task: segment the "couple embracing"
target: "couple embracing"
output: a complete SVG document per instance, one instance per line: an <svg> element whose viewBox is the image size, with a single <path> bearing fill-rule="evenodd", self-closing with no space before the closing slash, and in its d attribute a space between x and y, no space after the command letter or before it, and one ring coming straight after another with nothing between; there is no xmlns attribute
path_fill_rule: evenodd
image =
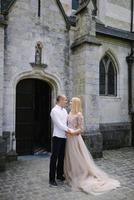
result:
<svg viewBox="0 0 134 200"><path fill-rule="evenodd" d="M120 186L119 181L109 177L106 173L99 168L95 163L83 140L81 135L83 131L83 127L84 123L81 106L81 100L76 97L72 98L70 102L70 110L69 115L66 110L65 107L67 103L67 99L65 95L59 95L57 98L57 102L55 106L50 113L54 126L52 141L52 154L50 159L49 184L53 186L57 186L56 178L61 181L65 181L70 185L72 189L76 190L80 190L84 192L94 194L94 195L101 194L116 188Z"/></svg>

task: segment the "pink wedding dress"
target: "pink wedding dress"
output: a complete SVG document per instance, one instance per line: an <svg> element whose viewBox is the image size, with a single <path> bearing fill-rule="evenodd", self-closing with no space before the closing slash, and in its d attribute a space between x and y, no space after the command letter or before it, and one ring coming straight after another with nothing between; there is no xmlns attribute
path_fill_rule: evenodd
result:
<svg viewBox="0 0 134 200"><path fill-rule="evenodd" d="M68 135L67 138L65 155L64 166L64 172L67 183L74 189L78 191L80 190L89 193L96 195L109 191L116 188L120 186L120 185L119 181L111 178L97 166L96 165L94 161L83 140L81 135L75 136ZM68 127L72 129L76 129L80 127L82 131L83 127L83 117L81 114L73 115L69 114L68 119Z"/></svg>

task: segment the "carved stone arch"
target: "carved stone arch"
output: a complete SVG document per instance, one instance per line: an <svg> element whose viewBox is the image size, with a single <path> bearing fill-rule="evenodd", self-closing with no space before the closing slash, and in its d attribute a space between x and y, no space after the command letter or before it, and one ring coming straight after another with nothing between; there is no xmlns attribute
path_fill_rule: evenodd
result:
<svg viewBox="0 0 134 200"><path fill-rule="evenodd" d="M29 78L33 78L45 81L49 84L56 93L59 92L59 93L63 91L62 84L61 84L59 79L55 76L51 74L45 72L41 70L35 70L31 71L23 72L15 77L13 81L13 87L15 88L18 82L21 80Z"/></svg>
<svg viewBox="0 0 134 200"><path fill-rule="evenodd" d="M62 91L60 81L54 76L44 72L43 70L35 70L27 72L23 72L16 77L14 81L14 114L13 112L14 118L14 129L16 133L16 149L18 154L21 155L30 154L36 152L38 148L47 149L49 152L51 149L51 126L50 113L51 109L54 105L57 94Z"/></svg>
<svg viewBox="0 0 134 200"><path fill-rule="evenodd" d="M57 94L64 93L64 90L61 83L60 84L60 80L54 75L47 73L42 70L36 70L35 68L35 70L23 72L12 77L11 81L10 79L11 91L12 89L11 93L13 94L13 98L12 102L13 102L11 106L12 107L12 111L13 115L12 114L13 120L12 129L15 130L15 119L16 113L15 115L16 105L16 87L19 82L20 81L24 79L37 79L45 81L49 84L52 89L52 107L55 103L55 101Z"/></svg>
<svg viewBox="0 0 134 200"><path fill-rule="evenodd" d="M112 59L111 60L113 63L116 69L117 73L119 73L119 65L120 67L118 59L114 52L110 49L108 49L105 53L101 59L105 56L107 55L108 56Z"/></svg>

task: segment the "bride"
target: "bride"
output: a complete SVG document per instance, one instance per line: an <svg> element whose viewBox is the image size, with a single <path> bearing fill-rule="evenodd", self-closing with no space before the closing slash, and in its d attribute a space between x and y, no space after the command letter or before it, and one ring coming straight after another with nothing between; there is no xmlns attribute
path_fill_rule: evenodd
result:
<svg viewBox="0 0 134 200"><path fill-rule="evenodd" d="M94 163L93 159L86 146L82 138L81 134L83 131L83 118L80 99L76 97L73 97L70 103L71 110L68 116L68 126L71 130L72 129L71 133L67 133L67 138L65 154L64 167L64 173L67 183L74 189L79 191L79 190L96 195L99 194L109 191L116 188L120 186L120 182L116 180L111 178L104 172Z"/></svg>

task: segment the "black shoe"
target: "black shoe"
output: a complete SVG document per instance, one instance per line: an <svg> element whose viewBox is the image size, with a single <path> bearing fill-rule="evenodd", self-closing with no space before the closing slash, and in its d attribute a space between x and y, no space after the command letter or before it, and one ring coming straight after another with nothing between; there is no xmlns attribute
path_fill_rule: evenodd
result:
<svg viewBox="0 0 134 200"><path fill-rule="evenodd" d="M56 182L57 181L49 181L49 184L52 186L58 186Z"/></svg>
<svg viewBox="0 0 134 200"><path fill-rule="evenodd" d="M59 177L57 177L58 180L63 181L66 179L62 176Z"/></svg>

